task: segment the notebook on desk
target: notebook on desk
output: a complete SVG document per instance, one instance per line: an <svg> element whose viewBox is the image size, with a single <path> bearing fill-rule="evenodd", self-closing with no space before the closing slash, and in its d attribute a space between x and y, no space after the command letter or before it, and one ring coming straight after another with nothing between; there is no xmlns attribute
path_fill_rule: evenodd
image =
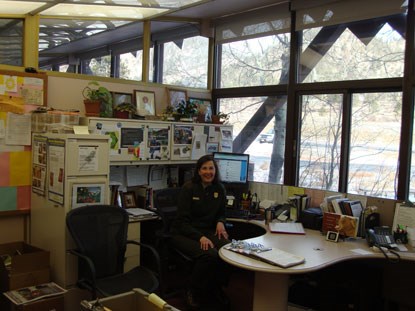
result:
<svg viewBox="0 0 415 311"><path fill-rule="evenodd" d="M295 234L300 234L304 235L305 233L304 227L303 227L302 223L286 222L288 223L280 222L273 222L269 223L269 230L273 233Z"/></svg>

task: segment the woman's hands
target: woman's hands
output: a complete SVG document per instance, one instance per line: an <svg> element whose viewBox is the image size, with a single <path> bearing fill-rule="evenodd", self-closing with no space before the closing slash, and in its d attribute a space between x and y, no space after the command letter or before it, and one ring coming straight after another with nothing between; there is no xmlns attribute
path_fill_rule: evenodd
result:
<svg viewBox="0 0 415 311"><path fill-rule="evenodd" d="M218 222L216 228L215 236L216 234L218 237L218 239L225 238L223 239L228 239L228 233L227 233L224 225L222 222ZM200 239L200 246L202 250L208 250L210 246L210 248L214 248L214 245L212 241L206 237L204 236L203 235Z"/></svg>
<svg viewBox="0 0 415 311"><path fill-rule="evenodd" d="M216 228L216 234L220 240L223 236L224 239L228 239L228 233L226 231L224 223L220 222L218 222Z"/></svg>
<svg viewBox="0 0 415 311"><path fill-rule="evenodd" d="M211 240L204 236L203 235L200 239L200 246L202 250L208 250L210 246L211 249L212 247L213 249L214 245Z"/></svg>

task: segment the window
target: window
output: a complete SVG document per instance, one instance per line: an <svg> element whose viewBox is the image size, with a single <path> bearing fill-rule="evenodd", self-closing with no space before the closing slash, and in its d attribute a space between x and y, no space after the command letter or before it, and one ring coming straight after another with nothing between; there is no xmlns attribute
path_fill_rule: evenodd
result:
<svg viewBox="0 0 415 311"><path fill-rule="evenodd" d="M301 98L302 103L299 164L299 172L298 185L304 187L322 189L334 191L338 190L341 140L342 130L342 94L323 94L321 95L306 95Z"/></svg>
<svg viewBox="0 0 415 311"><path fill-rule="evenodd" d="M234 140L243 142L252 141L247 147L240 150L233 150L237 152L246 153L250 155L250 163L254 163L253 176L253 181L277 183L282 184L283 180L283 169L285 145L286 107L287 96L281 96L271 97L263 96L261 97L228 98L219 100L220 111L229 114L229 123L233 125L233 132ZM263 130L258 132L258 126L250 126L246 123L253 117L263 120L262 126ZM260 139L262 134L270 131L275 132L273 139L270 143L263 143Z"/></svg>
<svg viewBox="0 0 415 311"><path fill-rule="evenodd" d="M289 34L282 34L222 44L221 49L220 88L240 87L270 85L275 84L286 84L288 81L289 59L289 52L290 38Z"/></svg>
<svg viewBox="0 0 415 311"><path fill-rule="evenodd" d="M351 133L348 186L348 192L377 197L396 198L396 190L401 123L402 101L402 95L399 91L389 93L364 93L354 94L352 98L352 122Z"/></svg>
<svg viewBox="0 0 415 311"><path fill-rule="evenodd" d="M208 39L200 36L190 38L172 41L164 44L163 75L163 83L165 84L189 87L207 88L208 51Z"/></svg>
<svg viewBox="0 0 415 311"><path fill-rule="evenodd" d="M5 65L22 66L23 64L23 20L17 19L8 19L0 18L0 27L2 30L2 38L0 42L0 63Z"/></svg>
<svg viewBox="0 0 415 311"><path fill-rule="evenodd" d="M397 18L388 18L357 22L345 24L307 29L303 31L303 41L300 59L299 82L318 82L348 80L375 79L397 77L403 77L405 39L403 33L398 30L404 29L405 21L402 15Z"/></svg>
<svg viewBox="0 0 415 311"><path fill-rule="evenodd" d="M125 53L120 55L120 59L119 78L133 80L141 81L142 79L142 51L135 51L137 52Z"/></svg>
<svg viewBox="0 0 415 311"><path fill-rule="evenodd" d="M81 73L89 75L107 77L111 76L110 75L111 62L111 58L108 54L108 56L93 58L82 61L82 71Z"/></svg>

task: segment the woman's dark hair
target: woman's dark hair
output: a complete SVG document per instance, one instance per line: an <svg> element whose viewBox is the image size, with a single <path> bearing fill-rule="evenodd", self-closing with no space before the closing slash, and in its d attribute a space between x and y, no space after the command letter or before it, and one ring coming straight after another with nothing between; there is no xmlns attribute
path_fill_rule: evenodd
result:
<svg viewBox="0 0 415 311"><path fill-rule="evenodd" d="M194 174L192 178L192 182L197 183L201 182L201 178L199 174L199 171L203 164L207 162L212 161L214 165L216 173L215 172L215 176L212 182L214 184L220 182L220 176L218 166L212 155L205 155L198 159L198 160L196 164L196 168Z"/></svg>

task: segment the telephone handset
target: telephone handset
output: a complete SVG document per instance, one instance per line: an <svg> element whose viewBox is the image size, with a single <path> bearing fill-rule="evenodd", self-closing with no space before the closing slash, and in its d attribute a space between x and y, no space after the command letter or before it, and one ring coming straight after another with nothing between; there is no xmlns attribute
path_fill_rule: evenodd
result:
<svg viewBox="0 0 415 311"><path fill-rule="evenodd" d="M368 228L366 237L368 242L369 246L375 246L380 247L393 248L397 246L394 238L390 228L386 226L381 226L383 227L374 227L373 229L369 229Z"/></svg>

